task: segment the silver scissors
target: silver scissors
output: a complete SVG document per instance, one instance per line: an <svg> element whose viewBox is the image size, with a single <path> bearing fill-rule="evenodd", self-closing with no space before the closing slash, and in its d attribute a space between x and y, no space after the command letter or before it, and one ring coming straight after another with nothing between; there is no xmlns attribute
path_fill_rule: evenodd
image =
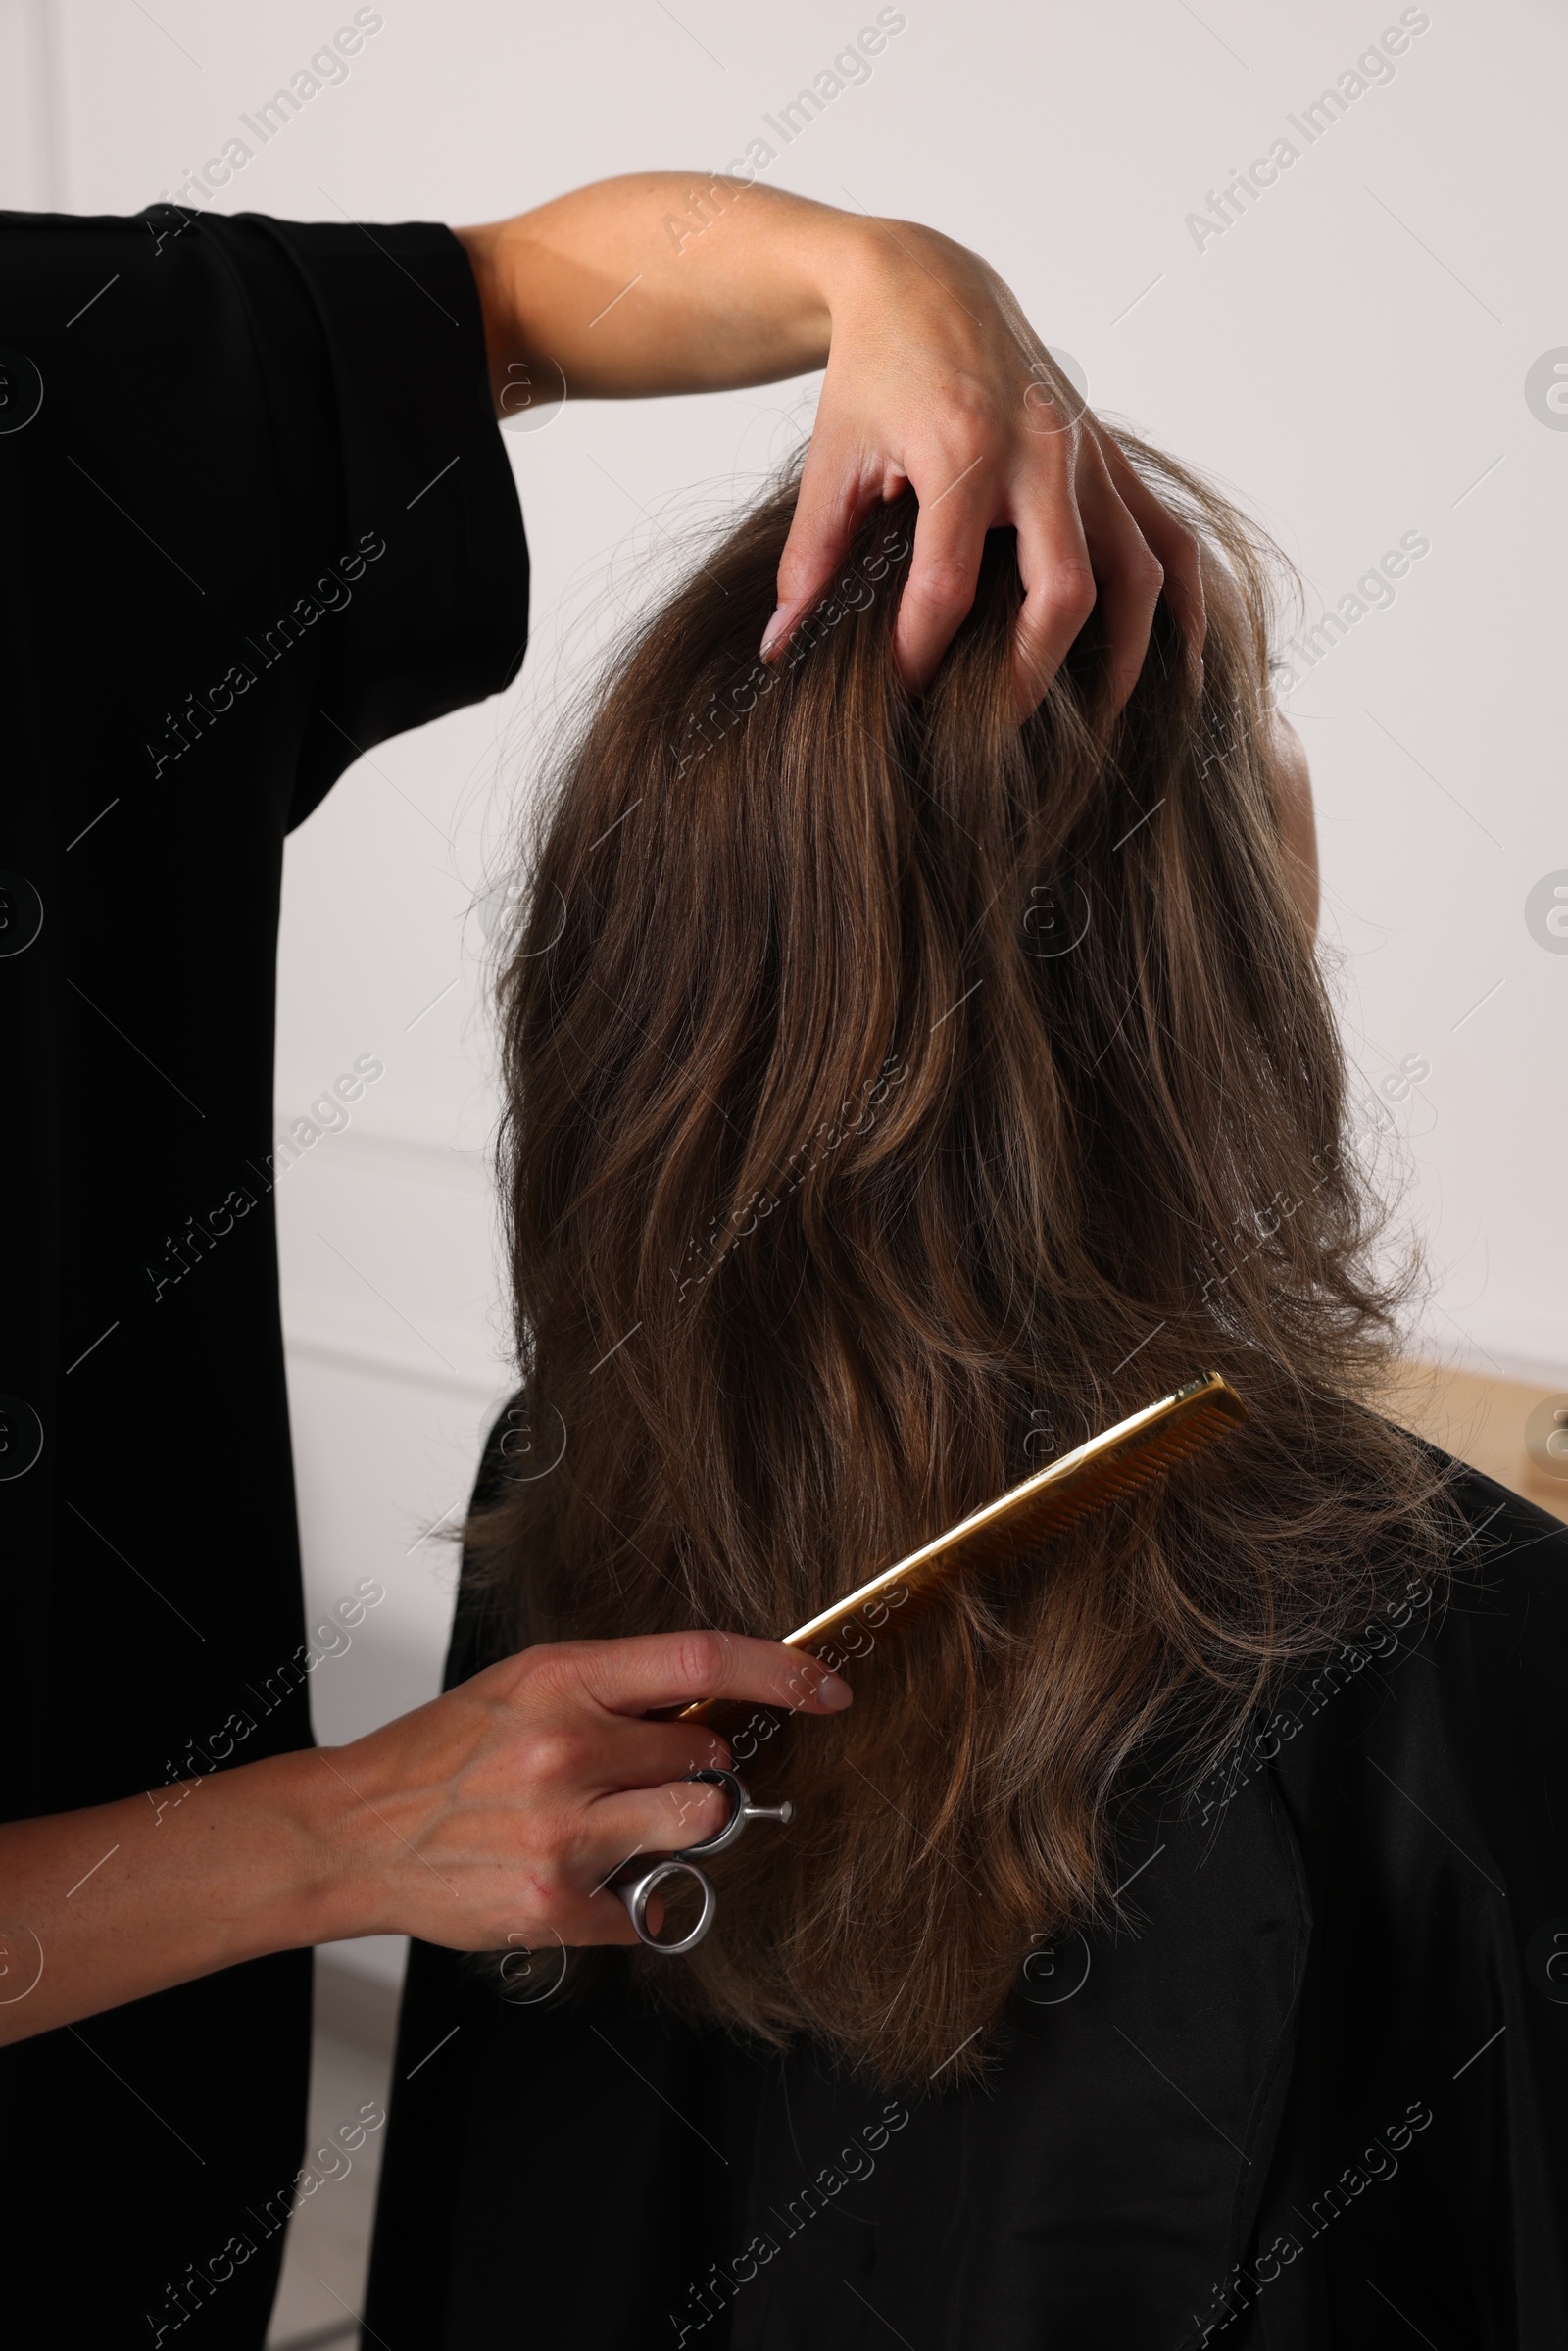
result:
<svg viewBox="0 0 1568 2351"><path fill-rule="evenodd" d="M694 1771L683 1776L687 1782L723 1786L730 1796L730 1817L718 1833L707 1839L658 1859L635 1874L613 1881L613 1888L627 1909L638 1937L650 1948L666 1955L679 1955L693 1949L706 1936L717 1909L716 1890L700 1863L727 1850L736 1843L751 1820L772 1820L788 1826L796 1812L790 1800L774 1807L755 1806L738 1775L729 1770L714 1768ZM697 1923L683 1938L671 1941L659 1940L647 1923L647 1904L658 1889L682 1876L694 1880L702 1893L702 1908Z"/></svg>

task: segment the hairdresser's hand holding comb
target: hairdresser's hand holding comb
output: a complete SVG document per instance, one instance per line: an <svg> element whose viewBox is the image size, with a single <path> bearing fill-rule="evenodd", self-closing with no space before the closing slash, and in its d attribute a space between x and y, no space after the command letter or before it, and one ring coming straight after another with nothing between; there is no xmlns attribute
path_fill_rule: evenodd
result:
<svg viewBox="0 0 1568 2351"><path fill-rule="evenodd" d="M718 1788L682 1783L686 1772L729 1764L725 1741L700 1725L643 1719L712 1696L810 1713L831 1713L851 1702L849 1687L809 1656L771 1642L705 1631L528 1648L347 1747L294 1751L96 1806L0 1825L0 2042L21 2039L270 1952L383 1932L411 1934L461 1950L635 1941L627 1909L604 1884L627 1859L701 1841L724 1827L729 1803ZM90 1880L92 1902L72 1900Z"/></svg>
<svg viewBox="0 0 1568 2351"><path fill-rule="evenodd" d="M597 182L508 220L456 231L469 253L480 296L497 412L505 418L533 399L618 397L739 388L826 368L796 517L779 570L778 607L761 642L768 659L781 653L794 626L830 585L858 525L875 507L913 486L921 509L896 634L896 658L910 689L923 690L973 601L986 531L1012 525L1026 596L1018 628L1016 671L1019 713L1034 709L1097 603L1109 646L1111 698L1119 709L1137 682L1162 588L1197 663L1205 621L1196 541L1147 488L1055 366L1007 286L980 257L922 224L836 211L739 173L740 158L729 174L647 172Z"/></svg>
<svg viewBox="0 0 1568 2351"><path fill-rule="evenodd" d="M684 1774L730 1763L726 1742L703 1726L645 1717L711 1696L809 1713L834 1713L852 1702L848 1685L813 1658L772 1642L709 1631L535 1646L491 1667L431 1703L329 1758L340 1783L339 1831L358 1850L359 1933L403 1932L460 1949L501 1948L508 1940L581 1945L635 1941L628 1912L605 1883L625 1861L697 1843L718 1833L729 1817L729 1800L718 1788L689 1785Z"/></svg>

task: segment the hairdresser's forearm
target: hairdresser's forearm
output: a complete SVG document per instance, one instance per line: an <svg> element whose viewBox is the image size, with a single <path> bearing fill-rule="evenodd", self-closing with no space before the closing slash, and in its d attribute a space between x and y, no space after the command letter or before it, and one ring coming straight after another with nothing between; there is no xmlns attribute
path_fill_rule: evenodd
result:
<svg viewBox="0 0 1568 2351"><path fill-rule="evenodd" d="M555 363L572 397L623 397L740 387L783 378L825 366L835 308L876 279L901 269L901 247L883 224L766 186L696 173L647 172L599 181L506 221L455 231L469 253L483 306L492 371L500 395L509 366ZM900 228L906 243L935 232Z"/></svg>
<svg viewBox="0 0 1568 2351"><path fill-rule="evenodd" d="M120 1801L0 1826L0 2041L16 2040L269 1952L364 1932L362 1883L353 1866L357 1808L321 1752L306 1751L262 1761Z"/></svg>

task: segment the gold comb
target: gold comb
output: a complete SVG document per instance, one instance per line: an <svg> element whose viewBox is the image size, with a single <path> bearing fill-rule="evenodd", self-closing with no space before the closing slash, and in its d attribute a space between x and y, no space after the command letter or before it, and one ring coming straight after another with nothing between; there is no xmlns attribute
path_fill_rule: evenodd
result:
<svg viewBox="0 0 1568 2351"><path fill-rule="evenodd" d="M863 1585L838 1603L783 1637L784 1645L814 1653L843 1648L854 1638L864 1646L862 1625L881 1631L897 1608L901 1622L923 1611L956 1575L977 1573L1031 1552L1084 1517L1136 1491L1182 1459L1204 1448L1249 1418L1245 1405L1221 1375L1202 1374L1056 1460ZM736 1701L703 1700L681 1709L677 1721L709 1721L720 1706L728 1716Z"/></svg>

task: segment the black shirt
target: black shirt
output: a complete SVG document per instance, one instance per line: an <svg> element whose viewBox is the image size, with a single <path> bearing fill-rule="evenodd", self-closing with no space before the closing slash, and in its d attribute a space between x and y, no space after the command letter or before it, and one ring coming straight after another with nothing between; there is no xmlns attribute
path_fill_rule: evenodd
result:
<svg viewBox="0 0 1568 2351"><path fill-rule="evenodd" d="M85 1806L311 1740L270 1193L275 944L283 841L364 747L502 688L520 659L526 623L527 558L513 482L488 403L480 308L466 254L442 226L311 226L157 209L130 220L0 215L0 649L5 673L0 1002L7 1058L0 1454L0 1804L9 1818ZM252 1964L18 2045L0 2057L0 2220L12 2295L33 2278L55 2315L34 2330L93 2343L259 2343L275 2281L280 2218L301 2160L311 1975L303 1952ZM160 1814L151 1796L147 1837L175 1835L190 1812Z"/></svg>
<svg viewBox="0 0 1568 2351"><path fill-rule="evenodd" d="M595 1955L596 1980L575 2006L551 2005L556 1964L542 1953L502 1996L463 1958L416 1943L405 2000L365 2337L387 2351L487 2351L498 2343L572 2344L572 2351L1382 2351L1406 2340L1444 2351L1559 2351L1568 2340L1568 1799L1561 1708L1568 1650L1568 1529L1473 1471L1461 1471L1453 1494L1469 1527L1446 1609L1419 1584L1294 1688L1220 1775L1130 1835L1121 1877L1131 1932L1067 1935L1025 1960L988 2085L888 2094L808 2047L781 2057L663 2019L632 1996L616 1954ZM486 1663L486 1622L465 1587L447 1673L450 1685ZM480 1490L502 1477L495 1430Z"/></svg>

